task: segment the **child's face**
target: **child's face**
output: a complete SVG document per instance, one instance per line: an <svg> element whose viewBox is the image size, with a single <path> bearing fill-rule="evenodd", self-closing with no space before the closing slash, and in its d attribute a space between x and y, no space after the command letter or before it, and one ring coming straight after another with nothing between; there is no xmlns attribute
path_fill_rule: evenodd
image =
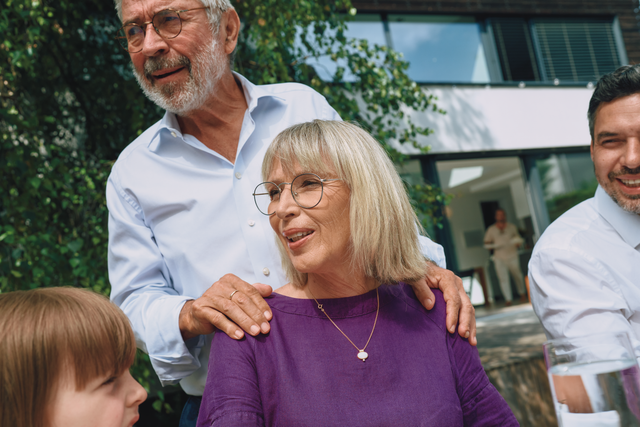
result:
<svg viewBox="0 0 640 427"><path fill-rule="evenodd" d="M132 427L138 420L138 406L146 399L147 394L143 387L126 370L122 375L114 377L99 377L89 382L84 390L76 390L74 378L70 375L61 378L59 386L53 397L49 414L50 427L82 427L86 426L101 427Z"/></svg>

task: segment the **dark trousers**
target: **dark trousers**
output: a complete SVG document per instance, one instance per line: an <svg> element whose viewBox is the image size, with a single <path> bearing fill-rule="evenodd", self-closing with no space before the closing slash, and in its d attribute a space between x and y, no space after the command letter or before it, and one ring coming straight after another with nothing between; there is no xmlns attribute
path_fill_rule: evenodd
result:
<svg viewBox="0 0 640 427"><path fill-rule="evenodd" d="M182 412L179 424L179 427L195 427L197 422L198 415L202 399L202 397L198 396L189 396L187 402L186 402Z"/></svg>

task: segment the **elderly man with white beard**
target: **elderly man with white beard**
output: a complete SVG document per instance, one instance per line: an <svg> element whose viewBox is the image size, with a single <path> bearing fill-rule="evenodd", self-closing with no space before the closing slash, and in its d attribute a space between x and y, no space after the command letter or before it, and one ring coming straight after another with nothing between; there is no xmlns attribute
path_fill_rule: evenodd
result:
<svg viewBox="0 0 640 427"><path fill-rule="evenodd" d="M166 111L163 118L144 132L121 153L111 172L106 190L109 215L109 273L112 286L111 298L130 318L139 348L146 352L163 385L179 382L190 397L184 410L181 425L195 425L200 397L204 389L211 337L216 328L235 339L269 332L272 312L263 298L286 282L268 220L254 208L252 192L259 182L263 155L274 137L288 126L315 119L340 120L338 115L320 94L303 85L293 83L257 86L231 70L230 60L237 43L241 21L228 0L116 0L116 9L124 25L117 35L131 59L132 70L145 94ZM447 301L447 325L452 334L460 316L459 333L476 345L474 311L462 288L460 279L444 268L443 248L423 237L423 252L430 261L425 264L426 279L413 286L426 308L432 308L434 299L429 287L440 287Z"/></svg>

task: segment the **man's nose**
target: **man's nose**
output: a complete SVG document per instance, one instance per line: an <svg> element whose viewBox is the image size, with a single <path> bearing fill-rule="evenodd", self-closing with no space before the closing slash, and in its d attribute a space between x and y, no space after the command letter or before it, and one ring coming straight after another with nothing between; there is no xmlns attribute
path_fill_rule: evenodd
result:
<svg viewBox="0 0 640 427"><path fill-rule="evenodd" d="M145 37L143 41L143 48L141 53L148 57L153 57L161 54L169 50L169 46L166 40L158 33L153 25L150 23L146 25L145 33Z"/></svg>
<svg viewBox="0 0 640 427"><path fill-rule="evenodd" d="M628 141L625 148L625 152L623 156L622 163L625 166L630 169L632 169L640 167L640 138L635 138Z"/></svg>

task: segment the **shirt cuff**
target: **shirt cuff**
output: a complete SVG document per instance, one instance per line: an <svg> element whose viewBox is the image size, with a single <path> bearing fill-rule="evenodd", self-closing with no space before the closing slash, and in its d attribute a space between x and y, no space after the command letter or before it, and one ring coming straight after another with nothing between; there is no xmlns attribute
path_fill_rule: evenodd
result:
<svg viewBox="0 0 640 427"><path fill-rule="evenodd" d="M163 386L175 384L200 368L201 364L198 358L205 341L205 336L194 337L185 343L182 337L179 327L179 315L184 304L192 298L186 296L182 297L168 296L154 301L153 308L150 312L149 322L146 329L148 339L147 346L151 363Z"/></svg>

